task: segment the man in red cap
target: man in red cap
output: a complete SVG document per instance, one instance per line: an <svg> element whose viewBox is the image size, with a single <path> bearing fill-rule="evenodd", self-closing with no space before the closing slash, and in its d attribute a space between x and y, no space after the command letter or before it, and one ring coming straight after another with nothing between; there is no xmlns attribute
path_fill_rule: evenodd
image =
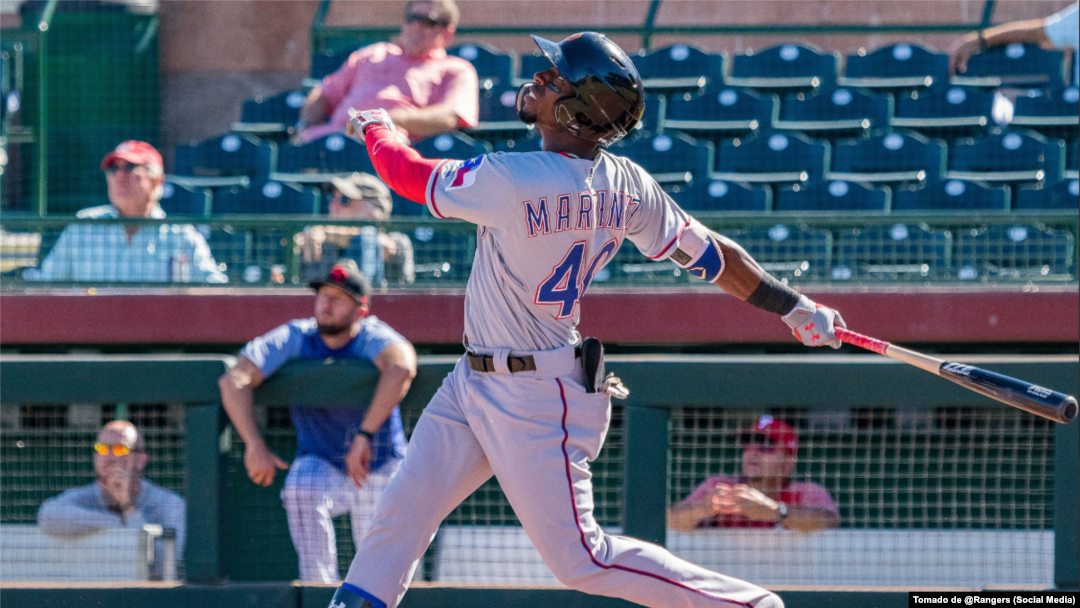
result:
<svg viewBox="0 0 1080 608"><path fill-rule="evenodd" d="M39 267L24 270L23 278L29 280L86 282L196 282L225 283L227 278L219 269L204 238L192 225L126 224L110 222L76 222L66 228ZM163 161L160 153L147 142L130 140L121 143L102 159L101 168L106 177L110 204L83 209L76 214L78 219L164 218L165 214L159 205L164 183Z"/></svg>
<svg viewBox="0 0 1080 608"><path fill-rule="evenodd" d="M682 502L671 509L668 515L668 527L684 531L702 527L781 527L803 532L810 532L839 526L838 509L828 491L820 485L809 482L790 482L797 460L798 438L791 426L770 416L763 416L753 425L744 431L740 438L743 446L742 477L719 475L707 480L699 486Z"/></svg>

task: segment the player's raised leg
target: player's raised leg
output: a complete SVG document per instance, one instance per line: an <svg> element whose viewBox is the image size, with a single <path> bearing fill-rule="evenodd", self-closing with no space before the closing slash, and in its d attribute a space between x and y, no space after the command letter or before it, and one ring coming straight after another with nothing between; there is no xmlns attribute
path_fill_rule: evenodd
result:
<svg viewBox="0 0 1080 608"><path fill-rule="evenodd" d="M594 520L590 462L597 456L607 427L609 412L607 394L586 394L580 382L571 378L524 381L491 373L477 384L476 399L482 403L483 414L469 419L510 502L535 546L556 577L568 586L587 593L620 598L654 608L729 608L733 607L780 608L784 605L776 595L745 581L710 571L673 556L665 548L632 538L606 535ZM514 422L528 418L529 426Z"/></svg>
<svg viewBox="0 0 1080 608"><path fill-rule="evenodd" d="M334 597L347 608L368 607L363 601L370 601L370 608L395 608L406 591L418 562L434 537L440 523L457 505L492 476L491 467L461 412L462 387L456 379L463 364L459 363L458 368L448 376L419 419L400 470L388 486L379 503L369 532L359 547L342 589Z"/></svg>

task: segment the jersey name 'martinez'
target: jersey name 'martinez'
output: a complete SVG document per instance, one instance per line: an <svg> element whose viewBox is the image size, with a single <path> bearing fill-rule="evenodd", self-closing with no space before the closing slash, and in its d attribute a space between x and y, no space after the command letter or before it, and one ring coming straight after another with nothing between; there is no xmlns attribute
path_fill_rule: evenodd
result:
<svg viewBox="0 0 1080 608"><path fill-rule="evenodd" d="M524 215L528 238L571 230L588 230L603 229L626 230L630 220L637 211L641 202L640 197L617 191L600 190L579 192L576 196L566 194L557 196L553 206L546 197L539 197L536 202L523 200Z"/></svg>

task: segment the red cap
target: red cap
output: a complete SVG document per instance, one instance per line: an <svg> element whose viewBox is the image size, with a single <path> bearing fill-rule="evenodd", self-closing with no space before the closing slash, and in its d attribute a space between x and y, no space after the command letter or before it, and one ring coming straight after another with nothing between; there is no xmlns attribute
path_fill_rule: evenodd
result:
<svg viewBox="0 0 1080 608"><path fill-rule="evenodd" d="M766 436L770 441L791 455L795 455L798 450L798 438L793 428L787 424L770 416L766 415L759 418L759 420L742 434L742 443L747 444L749 435L758 434Z"/></svg>
<svg viewBox="0 0 1080 608"><path fill-rule="evenodd" d="M152 146L144 141L129 140L121 143L104 157L101 164L101 169L106 170L115 160L120 159L132 164L156 166L163 169L163 162L161 154Z"/></svg>

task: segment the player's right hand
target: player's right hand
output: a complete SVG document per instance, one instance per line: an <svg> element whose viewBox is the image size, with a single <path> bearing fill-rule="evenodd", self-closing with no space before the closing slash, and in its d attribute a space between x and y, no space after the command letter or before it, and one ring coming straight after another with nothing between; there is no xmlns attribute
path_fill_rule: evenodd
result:
<svg viewBox="0 0 1080 608"><path fill-rule="evenodd" d="M287 470L289 465L272 452L264 443L248 444L245 451L244 462L249 478L259 486L268 487L273 483L275 475L277 469Z"/></svg>
<svg viewBox="0 0 1080 608"><path fill-rule="evenodd" d="M365 142L365 133L366 129L374 125L380 124L385 126L393 132L397 132L394 124L387 111L382 108L360 111L350 108L350 119L347 124L346 129L346 134L362 142Z"/></svg>
<svg viewBox="0 0 1080 608"><path fill-rule="evenodd" d="M794 309L781 319L791 328L795 337L807 346L814 347L826 345L838 350L842 343L835 333L835 326L846 328L846 324L838 312L832 309L815 303L803 294Z"/></svg>

